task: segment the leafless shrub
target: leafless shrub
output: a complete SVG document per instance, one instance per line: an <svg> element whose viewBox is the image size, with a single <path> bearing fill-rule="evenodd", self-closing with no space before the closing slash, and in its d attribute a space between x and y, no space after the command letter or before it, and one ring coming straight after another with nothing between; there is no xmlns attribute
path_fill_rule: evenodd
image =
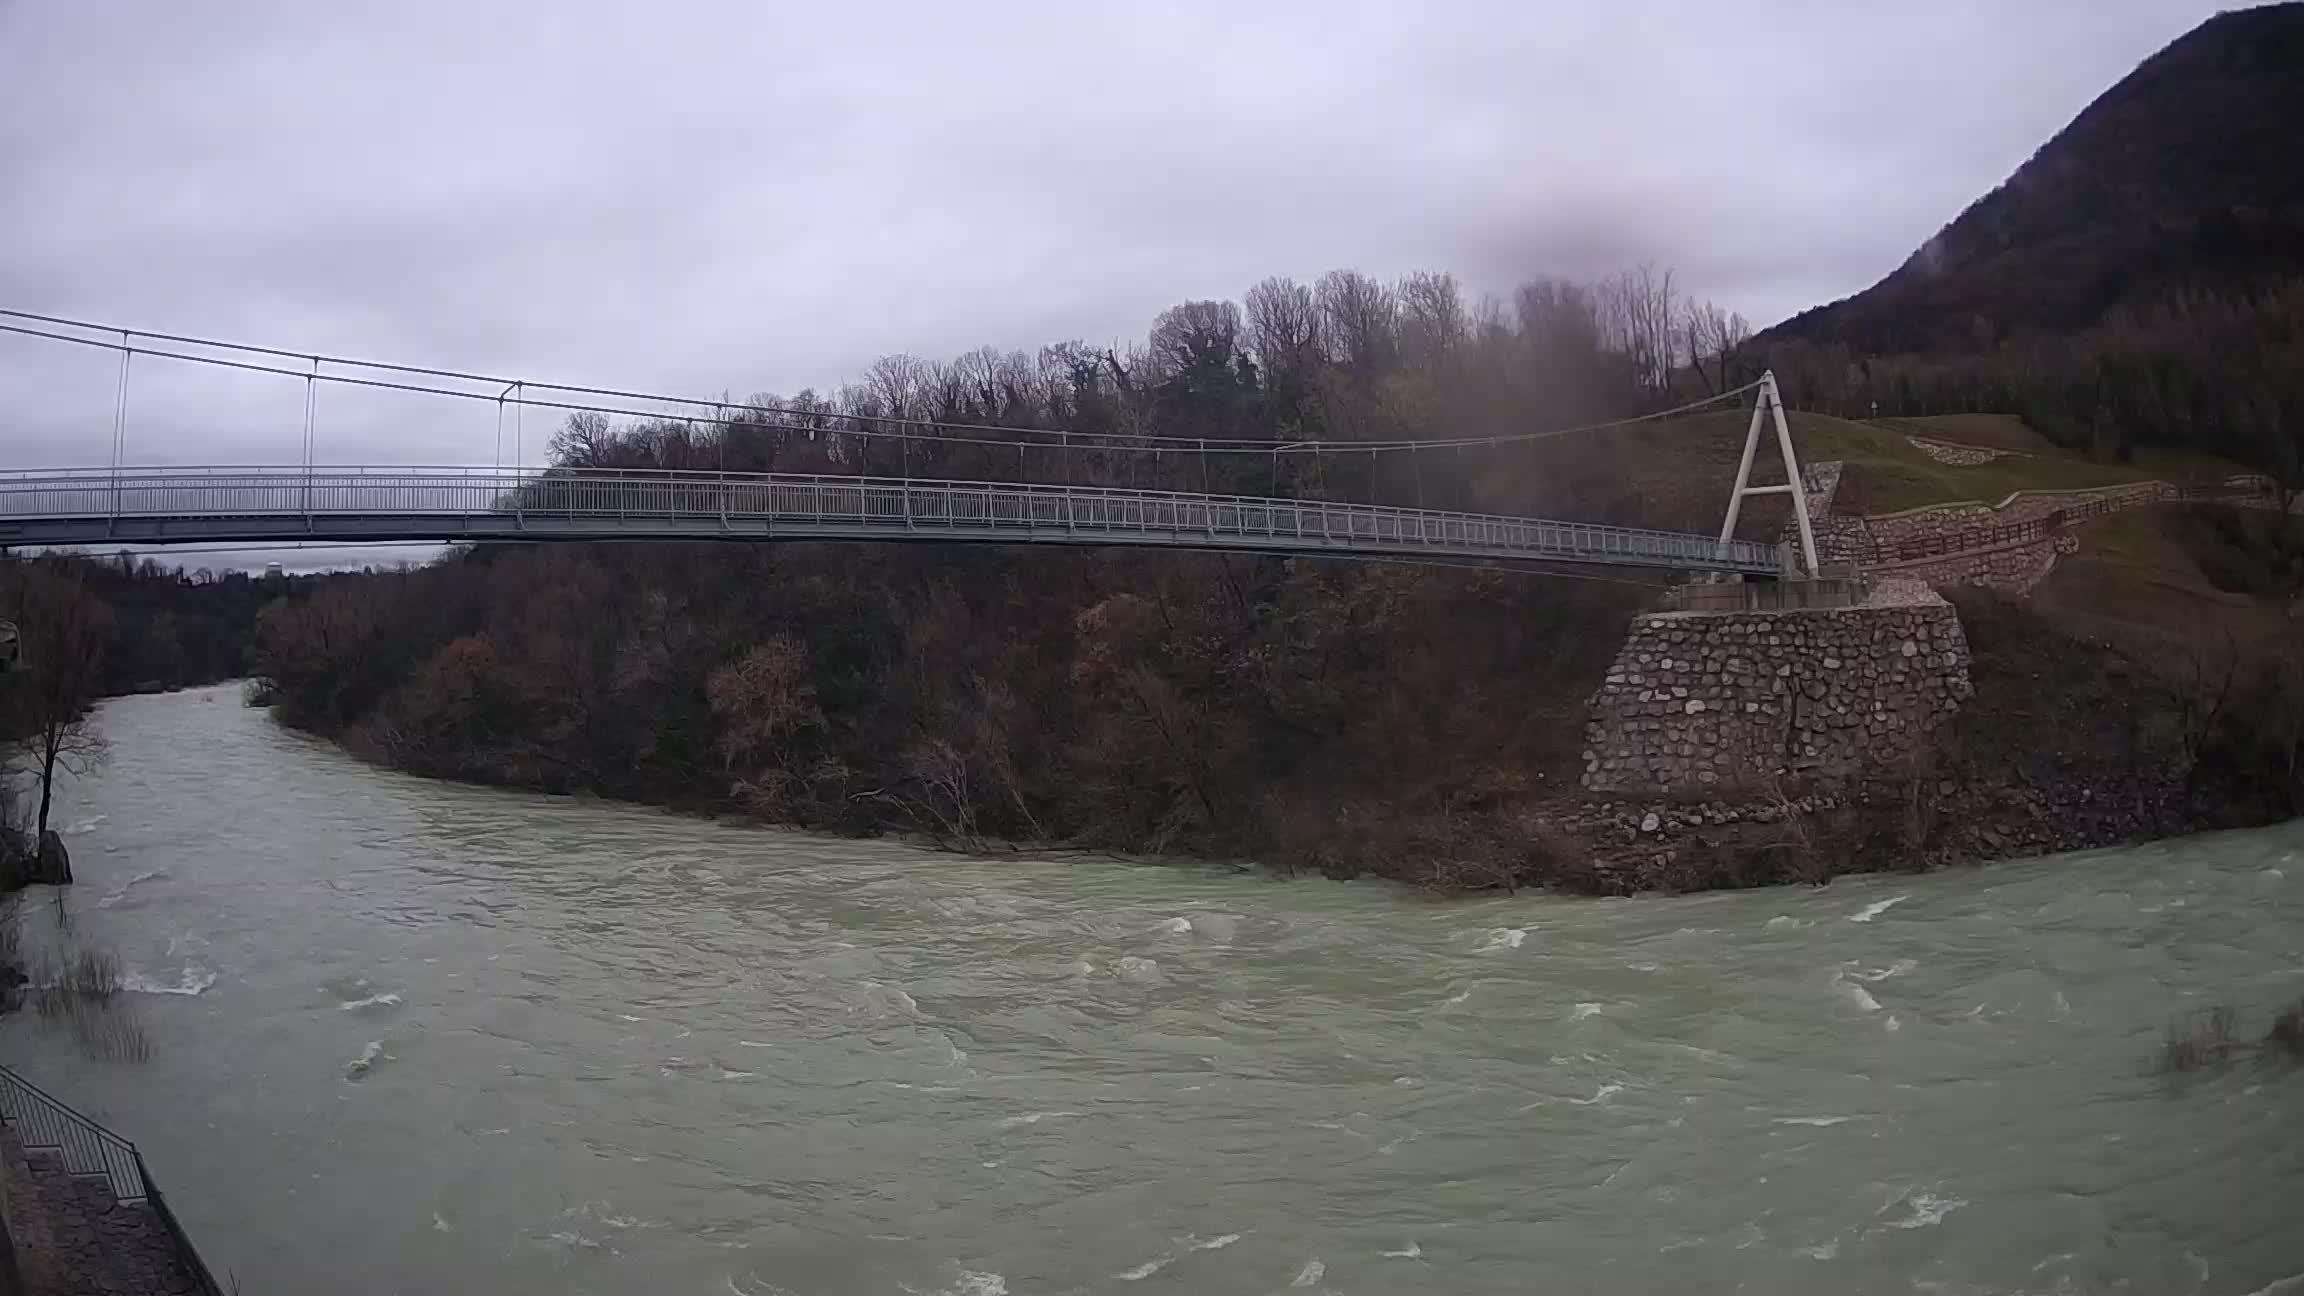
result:
<svg viewBox="0 0 2304 1296"><path fill-rule="evenodd" d="M1943 788L1945 769L1944 753L1932 743L1923 743L1905 756L1891 774L1897 793L1896 848L1914 868L1925 868L1944 826Z"/></svg>
<svg viewBox="0 0 2304 1296"><path fill-rule="evenodd" d="M15 894L0 895L0 1015L13 1010L21 1003L23 986L27 979L21 947L21 930L19 924L20 898Z"/></svg>
<svg viewBox="0 0 2304 1296"><path fill-rule="evenodd" d="M971 772L968 763L950 741L931 737L918 742L907 752L906 770L923 788L925 796L911 804L931 822L940 840L963 851L981 852L987 844L978 827Z"/></svg>
<svg viewBox="0 0 2304 1296"><path fill-rule="evenodd" d="M21 900L17 894L0 895L0 969L22 970L21 932L17 921Z"/></svg>
<svg viewBox="0 0 2304 1296"><path fill-rule="evenodd" d="M150 1036L136 1016L124 1007L106 1002L79 1001L61 1017L61 1023L82 1054L95 1060L115 1062L143 1062L150 1059L153 1049Z"/></svg>
<svg viewBox="0 0 2304 1296"><path fill-rule="evenodd" d="M152 1047L149 1036L123 996L124 979L119 958L108 951L78 948L42 965L33 976L28 991L40 1020L67 1033L83 1054L100 1060L138 1062L149 1059Z"/></svg>
<svg viewBox="0 0 2304 1296"><path fill-rule="evenodd" d="M34 818L24 790L11 776L0 782L0 873L32 859L37 853L37 838L34 831Z"/></svg>
<svg viewBox="0 0 2304 1296"><path fill-rule="evenodd" d="M1758 844L1758 853L1774 856L1785 878L1813 886L1825 884L1839 870L1839 864L1847 857L1846 843L1789 795L1778 778L1771 777L1764 783L1763 794L1776 811L1773 821L1775 840Z"/></svg>
<svg viewBox="0 0 2304 1296"><path fill-rule="evenodd" d="M2304 998L2300 998L2277 1015L2261 1044L2266 1052L2294 1062L2304 1062Z"/></svg>
<svg viewBox="0 0 2304 1296"><path fill-rule="evenodd" d="M2230 1005L2219 1006L2183 1015L2170 1022L2165 1032L2157 1068L2165 1076L2197 1072L2227 1062L2236 1051L2237 1011Z"/></svg>
<svg viewBox="0 0 2304 1296"><path fill-rule="evenodd" d="M118 957L106 951L78 949L58 960L38 981L38 1010L44 1018L62 1017L83 1004L107 1004L120 993L122 986L121 966Z"/></svg>
<svg viewBox="0 0 2304 1296"><path fill-rule="evenodd" d="M1495 843L1452 834L1449 839L1430 843L1422 863L1419 884L1428 890L1444 893L1479 891L1514 891L1521 880L1518 861L1495 847Z"/></svg>
<svg viewBox="0 0 2304 1296"><path fill-rule="evenodd" d="M1527 826L1525 833L1528 853L1538 881L1555 886L1577 884L1576 889L1589 891L1601 889L1603 882L1594 852L1551 822L1541 820Z"/></svg>

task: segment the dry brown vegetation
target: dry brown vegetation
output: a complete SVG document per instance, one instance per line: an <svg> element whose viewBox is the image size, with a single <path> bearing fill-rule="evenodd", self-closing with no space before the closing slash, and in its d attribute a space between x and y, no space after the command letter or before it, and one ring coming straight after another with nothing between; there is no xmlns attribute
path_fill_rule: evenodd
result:
<svg viewBox="0 0 2304 1296"><path fill-rule="evenodd" d="M576 547L472 551L422 571L343 578L266 610L260 629L261 688L286 720L418 773L723 809L845 832L901 827L972 850L1001 839L1264 857L1286 867L1502 886L1553 870L1520 827L1526 807L1573 782L1584 696L1652 586L1488 572L1207 555L796 544L771 548ZM1509 302L1467 300L1449 276L1419 273L1391 285L1351 272L1254 285L1244 303L1187 302L1159 316L1141 346L974 352L946 363L888 356L838 393L758 398L729 426L571 418L553 445L567 466L796 471L1112 483L1408 503L1625 521L1656 520L1653 500L1596 488L1621 466L1621 447L1569 438L1474 451L1282 454L1283 445L1429 439L1527 431L1647 411L1751 379L1742 321L1678 293L1668 273L1644 268L1592 285L1535 281ZM1203 456L1136 445L983 432L990 425L1269 442L1274 452ZM907 441L878 436L895 417L938 424Z"/></svg>
<svg viewBox="0 0 2304 1296"><path fill-rule="evenodd" d="M2202 1070L2228 1062L2240 1047L2236 1035L2238 1018L2236 1010L2228 1005L2220 1005L2178 1018L2170 1023L2164 1033L2158 1064L2162 1073L2177 1074Z"/></svg>
<svg viewBox="0 0 2304 1296"><path fill-rule="evenodd" d="M2304 1063L2304 999L2277 1011L2265 1034L2252 1042L2243 1039L2239 1010L2227 1004L2189 1012L2174 1019L2166 1026L2154 1069L2164 1076L2181 1077L2214 1070L2251 1058L2267 1063L2286 1064Z"/></svg>
<svg viewBox="0 0 2304 1296"><path fill-rule="evenodd" d="M1937 776L1997 778L2016 767L2087 778L2160 760L2163 736L2198 730L2193 765L2233 737L2214 725L2162 719L2161 694L2045 630L1981 662L1991 686L1964 751L1925 771L1883 772L1893 796L1826 820L1741 828L1675 857L1664 874L1610 872L1547 826L1575 785L1586 696L1653 588L1502 573L1212 555L828 545L719 548L576 546L463 552L425 570L335 578L268 608L259 627L261 690L285 720L417 773L747 813L834 831L912 830L968 850L1014 840L1243 857L1334 875L1377 873L1445 887L1688 887L1801 880L1943 854ZM553 444L565 465L1096 482L1409 503L1692 528L1717 518L1746 415L1700 415L1496 448L1356 455L1338 444L1519 432L1663 408L1755 377L1757 360L1737 323L1645 268L1595 285L1535 281L1508 303L1469 301L1441 274L1385 284L1351 272L1256 284L1243 304L1191 301L1161 314L1140 346L975 352L945 363L889 356L837 393L757 398L727 425L573 417ZM1806 455L1849 464L1843 488L1876 507L2132 480L2168 467L2041 452L1976 468L1946 467L1910 446L1910 430L1802 414L1796 419ZM1122 441L1088 444L958 425L1244 440L1273 452L1202 456ZM1749 511L1746 535L1773 535L1782 507ZM896 417L933 421L907 440L882 436ZM2232 465L2193 454L2184 472L2212 478ZM1945 432L2009 438L2002 421ZM1315 439L1332 447L1317 458L1279 451Z"/></svg>
<svg viewBox="0 0 2304 1296"><path fill-rule="evenodd" d="M2304 998L2278 1012L2264 1042L2266 1047L2293 1061L2304 1062Z"/></svg>
<svg viewBox="0 0 2304 1296"><path fill-rule="evenodd" d="M417 773L745 812L834 831L917 830L967 848L1006 839L1264 858L1288 868L1494 884L1543 876L1516 814L1574 779L1583 698L1642 591L1505 574L1229 557L816 545L775 548L571 547L481 553L421 571L348 578L265 615L267 681L283 718Z"/></svg>

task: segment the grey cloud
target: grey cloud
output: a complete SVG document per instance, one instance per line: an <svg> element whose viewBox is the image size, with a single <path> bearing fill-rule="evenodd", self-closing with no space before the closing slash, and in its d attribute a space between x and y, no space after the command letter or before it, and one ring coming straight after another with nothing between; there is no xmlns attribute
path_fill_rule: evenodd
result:
<svg viewBox="0 0 2304 1296"><path fill-rule="evenodd" d="M1139 336L1157 309L1190 296L1236 296L1261 275L1444 268L1499 294L1530 273L1594 274L1641 259L1676 266L1686 287L1766 321L1857 289L1884 273L2134 63L2211 12L2214 0L1953 0L1933 6L1781 0L1726 7L1683 0L1603 5L1190 2L1133 11L1075 4L761 6L730 0L532 5L0 1L0 304L288 346L632 386L735 392L834 385L880 354ZM292 454L302 409L295 385L160 374L138 375L131 455L184 460ZM110 436L109 363L0 337L0 453L11 465L103 455ZM488 458L493 413L331 394L323 453L332 459Z"/></svg>

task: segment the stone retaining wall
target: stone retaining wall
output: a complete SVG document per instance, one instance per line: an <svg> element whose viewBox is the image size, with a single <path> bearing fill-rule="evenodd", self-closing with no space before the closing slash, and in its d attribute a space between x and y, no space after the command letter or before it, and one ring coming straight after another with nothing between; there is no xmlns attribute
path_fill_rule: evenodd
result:
<svg viewBox="0 0 2304 1296"><path fill-rule="evenodd" d="M2068 533L1942 557L1873 567L1875 573L1912 577L1934 587L1979 586L2018 597L2029 593L2053 571L2059 557L2078 551L2078 538Z"/></svg>
<svg viewBox="0 0 2304 1296"><path fill-rule="evenodd" d="M2161 479L2112 486L2061 491L2019 491L1994 506L1977 500L1926 506L1866 518L1874 537L1886 544L1920 536L1959 535L1976 529L2023 523L2086 504L2108 499L2116 510L2183 499L2184 487ZM2278 502L2269 479L2254 473L2227 478L2221 485L2248 493L2218 501L2236 507L2278 509Z"/></svg>
<svg viewBox="0 0 2304 1296"><path fill-rule="evenodd" d="M2076 537L2065 535L2013 542L1901 563L1876 562L1882 547L1926 539L1964 537L2109 500L2116 510L2181 500L2184 488L2158 480L2091 489L2016 492L1997 505L1971 500L1868 516L1830 514L1841 472L1839 462L1809 464L1804 472L1821 562L1865 572L1914 576L1936 586L1978 585L2017 595L2029 593L2053 570L2057 557L2077 551ZM2222 501L2238 508L2276 509L2280 506L2269 479L2253 474L2230 477L2224 485L2253 492ZM1796 525L1787 523L1784 542L1797 544Z"/></svg>
<svg viewBox="0 0 2304 1296"><path fill-rule="evenodd" d="M1769 613L1656 613L1639 617L1592 703L1583 784L1594 792L1709 796L1755 787L1782 776L1843 776L1862 772L1911 752L1970 695L1968 647L1955 611L1934 594L1917 594L1851 609Z"/></svg>
<svg viewBox="0 0 2304 1296"><path fill-rule="evenodd" d="M1829 568L1859 565L1873 550L1868 520L1862 516L1835 514L1832 510L1844 465L1838 461L1821 461L1803 465L1802 478L1820 563ZM1779 542L1798 548L1800 538L1796 518L1786 520Z"/></svg>
<svg viewBox="0 0 2304 1296"><path fill-rule="evenodd" d="M2180 488L2166 482L2154 481L2116 487L2065 491L2019 492L1996 507L1976 501L1930 506L1867 518L1872 537L1886 546L1927 538L1955 538L1984 529L2025 523L2102 500L2110 500L2117 509L2176 499Z"/></svg>

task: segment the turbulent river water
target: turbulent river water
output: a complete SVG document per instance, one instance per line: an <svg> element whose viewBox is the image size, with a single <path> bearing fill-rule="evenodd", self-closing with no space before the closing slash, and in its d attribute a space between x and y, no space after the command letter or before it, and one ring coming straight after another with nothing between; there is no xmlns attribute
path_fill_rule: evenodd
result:
<svg viewBox="0 0 2304 1296"><path fill-rule="evenodd" d="M1090 858L978 860L399 777L279 728L227 688L108 703L109 767L66 790L60 810L81 881L61 901L74 942L117 951L137 992L121 997L149 1055L127 1061L23 1013L0 1023L0 1056L137 1141L210 1261L252 1293L1010 1293L2039 1292L2236 1293L2304 1290L2304 1073L2246 1061L2175 1083L2151 1072L2171 1015L2231 1002L2249 1034L2304 992L2304 826L1927 876L1677 899L1432 901L1389 888Z"/></svg>

